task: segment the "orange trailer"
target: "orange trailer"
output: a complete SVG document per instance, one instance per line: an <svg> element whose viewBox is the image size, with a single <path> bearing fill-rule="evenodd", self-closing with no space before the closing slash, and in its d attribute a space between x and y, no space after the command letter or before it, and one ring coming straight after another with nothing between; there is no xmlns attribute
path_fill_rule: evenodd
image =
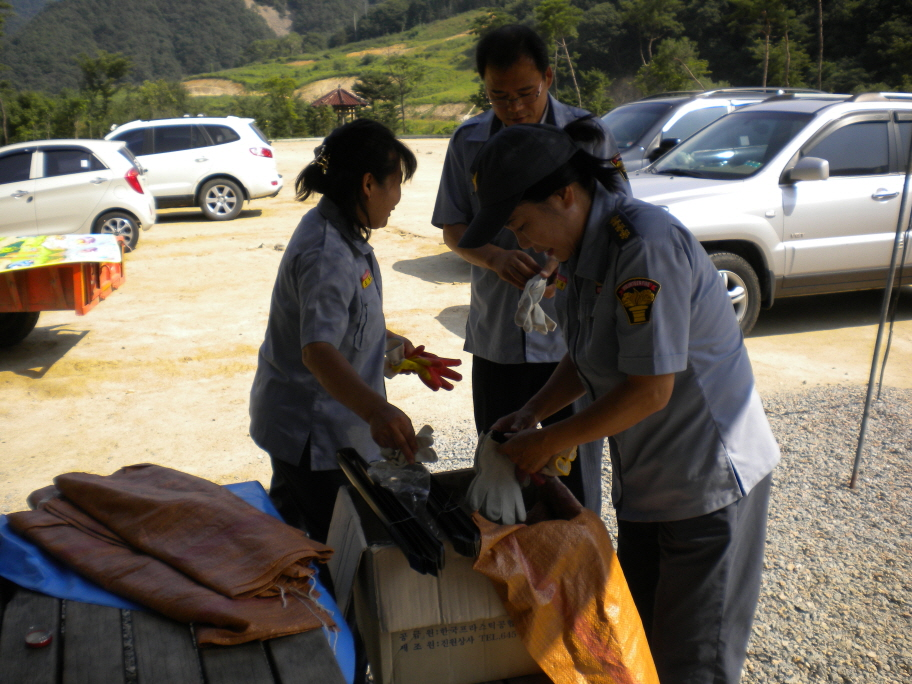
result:
<svg viewBox="0 0 912 684"><path fill-rule="evenodd" d="M123 260L118 262L108 261L101 262L95 261L57 263L31 266L14 270L0 271L0 346L11 346L23 340L37 323L39 311L72 310L78 315L84 315L121 286L125 279ZM124 240L117 237L122 259Z"/></svg>

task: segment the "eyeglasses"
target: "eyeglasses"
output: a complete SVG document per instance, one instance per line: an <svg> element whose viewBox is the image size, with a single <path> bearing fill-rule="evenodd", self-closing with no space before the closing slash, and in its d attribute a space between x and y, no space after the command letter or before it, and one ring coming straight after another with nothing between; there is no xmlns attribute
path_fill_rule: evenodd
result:
<svg viewBox="0 0 912 684"><path fill-rule="evenodd" d="M527 105L533 103L539 98L542 92L544 81L542 81L539 86L536 92L527 94L516 98L492 98L488 96L487 100L491 106L500 109L504 109L509 108L512 104Z"/></svg>

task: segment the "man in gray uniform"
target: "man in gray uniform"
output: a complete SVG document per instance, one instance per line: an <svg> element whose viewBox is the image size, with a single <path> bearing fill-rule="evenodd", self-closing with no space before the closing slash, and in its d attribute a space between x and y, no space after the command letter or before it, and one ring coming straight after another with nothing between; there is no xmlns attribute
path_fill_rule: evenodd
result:
<svg viewBox="0 0 912 684"><path fill-rule="evenodd" d="M462 239L466 247L483 245L506 225L523 245L554 252L568 285L557 294L557 311L569 352L545 387L514 415L504 417L494 428L515 434L499 450L527 472L537 472L552 454L584 439L608 435L612 445L613 500L618 522L618 557L643 623L660 679L664 684L735 684L739 681L760 586L771 475L780 454L756 389L744 341L718 273L695 236L666 211L618 193L607 170L579 148L570 131L537 125L508 128L493 138L475 160L481 208ZM572 417L537 430L534 424L584 392L593 403Z"/></svg>
<svg viewBox="0 0 912 684"><path fill-rule="evenodd" d="M544 255L520 249L513 234L503 229L489 244L477 249L463 249L457 245L479 207L470 170L476 155L486 141L500 129L521 123L549 123L561 127L590 114L584 110L562 104L548 93L553 77L545 44L531 28L511 24L492 31L479 42L476 51L477 70L483 82L492 109L469 120L455 132L449 146L432 220L433 224L443 229L445 244L471 264L471 300L464 349L473 354L472 382L476 430L487 430L499 418L520 408L546 381L567 350L559 330L546 335L534 331L526 333L513 322L525 282L541 273L546 263ZM582 504L600 514L602 441L580 445L579 456L565 482ZM624 173L615 139L598 119L605 132L605 140L588 150L595 156L610 161ZM552 300L542 299L541 306L549 317L556 318ZM554 422L573 414L573 406L548 419Z"/></svg>

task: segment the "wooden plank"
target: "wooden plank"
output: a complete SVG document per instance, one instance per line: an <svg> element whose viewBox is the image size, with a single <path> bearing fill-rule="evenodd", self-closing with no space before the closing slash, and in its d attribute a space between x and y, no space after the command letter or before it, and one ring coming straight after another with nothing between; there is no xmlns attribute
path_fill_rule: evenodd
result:
<svg viewBox="0 0 912 684"><path fill-rule="evenodd" d="M137 675L139 684L202 684L203 680L195 645L189 626L172 620L151 611L131 611Z"/></svg>
<svg viewBox="0 0 912 684"><path fill-rule="evenodd" d="M2 628L0 632L0 684L56 684L57 680L60 646L59 630L60 622L60 600L29 591L20 589L14 595L4 611ZM50 645L42 648L28 648L25 643L25 635L35 627L49 631L55 636Z"/></svg>
<svg viewBox="0 0 912 684"><path fill-rule="evenodd" d="M199 650L200 657L207 684L275 684L263 643L258 641L234 646L208 646Z"/></svg>
<svg viewBox="0 0 912 684"><path fill-rule="evenodd" d="M95 684L99 682L121 684L125 682L122 623L120 609L72 601L65 601L63 668L62 679L63 684Z"/></svg>
<svg viewBox="0 0 912 684"><path fill-rule="evenodd" d="M273 639L266 642L266 647L270 655L277 676L278 684L318 683L323 684L345 684L345 680L322 629L317 629L299 634Z"/></svg>

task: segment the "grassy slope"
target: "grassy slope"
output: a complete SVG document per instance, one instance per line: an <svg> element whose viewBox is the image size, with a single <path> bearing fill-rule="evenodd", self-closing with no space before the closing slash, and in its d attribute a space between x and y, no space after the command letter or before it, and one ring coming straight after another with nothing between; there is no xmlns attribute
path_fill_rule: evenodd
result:
<svg viewBox="0 0 912 684"><path fill-rule="evenodd" d="M462 14L401 33L342 46L318 53L307 53L285 60L254 64L222 71L196 75L190 78L224 78L241 84L253 92L261 81L272 76L291 76L299 88L319 80L337 77L357 77L368 70L381 68L383 55L379 54L371 64L370 58L347 56L352 53L404 45L409 50L408 55L420 59L427 67L427 73L424 80L408 99L409 105L460 103L468 103L469 96L477 90L478 82L474 71L473 50L477 37L466 33L478 11ZM297 66L286 63L314 59L314 64Z"/></svg>

